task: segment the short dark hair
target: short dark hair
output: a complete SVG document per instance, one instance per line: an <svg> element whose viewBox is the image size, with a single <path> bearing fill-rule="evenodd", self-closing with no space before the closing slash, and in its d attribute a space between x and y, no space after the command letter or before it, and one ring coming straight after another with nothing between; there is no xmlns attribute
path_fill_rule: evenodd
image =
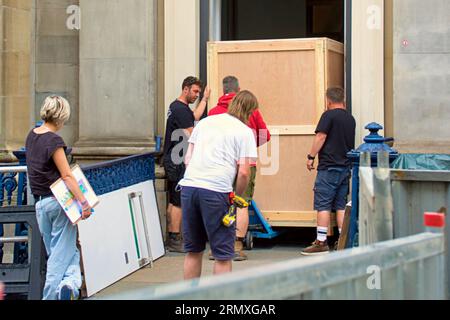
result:
<svg viewBox="0 0 450 320"><path fill-rule="evenodd" d="M239 81L236 77L232 76L228 76L223 79L223 88L224 94L228 94L233 92L236 93L239 91Z"/></svg>
<svg viewBox="0 0 450 320"><path fill-rule="evenodd" d="M201 80L196 77L190 76L185 79L182 84L182 90L187 87L190 88L194 85L197 85L202 88L203 84L202 84Z"/></svg>
<svg viewBox="0 0 450 320"><path fill-rule="evenodd" d="M339 87L331 87L327 90L326 95L326 97L333 103L344 103L345 101L345 92L343 88Z"/></svg>

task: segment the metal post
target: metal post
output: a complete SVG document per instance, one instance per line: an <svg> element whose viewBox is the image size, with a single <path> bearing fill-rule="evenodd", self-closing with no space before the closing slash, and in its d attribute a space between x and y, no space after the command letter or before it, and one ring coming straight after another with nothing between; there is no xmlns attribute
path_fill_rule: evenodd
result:
<svg viewBox="0 0 450 320"><path fill-rule="evenodd" d="M144 230L146 243L148 249L149 261L152 268L153 266L153 259L151 247L150 236L148 230L147 217L145 211L144 205L142 192L139 192L138 195L139 195L139 199L141 210L142 217Z"/></svg>
<svg viewBox="0 0 450 320"><path fill-rule="evenodd" d="M358 200L360 184L359 179L359 166L353 166L352 183L352 208L350 222L349 230L349 234L346 247L347 248L358 246L358 224L359 198ZM360 167L371 167L371 160L370 153L360 153Z"/></svg>
<svg viewBox="0 0 450 320"><path fill-rule="evenodd" d="M142 192L134 192L129 195L130 208L131 210L133 227L136 245L137 247L139 263L139 266L142 267L149 262L153 267L153 261L148 230L147 220L146 219L142 197ZM141 258L140 249L140 237L138 223L138 217L134 209L133 210L134 204L134 199L139 198L140 211L143 224L144 235L146 243L148 255L148 258L144 257L143 251Z"/></svg>
<svg viewBox="0 0 450 320"><path fill-rule="evenodd" d="M350 248L354 247L354 239L356 238L357 228L358 203L359 203L358 199L359 181L359 166L354 165L352 169L352 205L350 219L348 236L347 241L345 248Z"/></svg>
<svg viewBox="0 0 450 320"><path fill-rule="evenodd" d="M445 213L437 212L439 213L429 212L425 212L424 215L424 221L425 231L427 232L439 234L445 234L446 221L446 217ZM437 274L437 284L442 286L441 290L444 291L449 299L450 285L448 281L450 274L446 272L448 264L446 257L448 254L448 248L445 248L446 255L441 256L436 263L439 269L435 271ZM443 277L445 281L439 281ZM446 244L443 245L446 247Z"/></svg>
<svg viewBox="0 0 450 320"><path fill-rule="evenodd" d="M369 163L368 159L364 159L365 163L364 164L360 163L361 153L368 152L372 155L371 162L370 160L371 166L375 167L378 161L377 156L378 152L383 151L389 152L389 162L394 161L398 156L398 152L385 144L386 140L393 140L390 138L386 139L378 134L378 131L383 129L383 127L376 123L370 123L365 128L370 131L370 134L363 139L365 143L355 150L348 153L348 158L351 160L353 168L352 175L352 209L349 228L349 232L347 238L346 249L357 245L355 242L358 229L358 192L360 187L359 182L359 166L367 165ZM385 162L380 165L385 166Z"/></svg>
<svg viewBox="0 0 450 320"><path fill-rule="evenodd" d="M373 201L373 170L370 168L371 164L371 155L368 151L360 154L359 180L358 197L356 202L358 210L358 213L356 217L356 225L358 225L358 230L354 237L358 239L358 246L366 246L373 243L374 236L373 227L373 216L372 214L374 206Z"/></svg>
<svg viewBox="0 0 450 320"><path fill-rule="evenodd" d="M222 0L210 0L210 12L209 21L210 19L209 28L209 40L212 41L220 41L221 39L221 21L222 9L221 11L222 4Z"/></svg>
<svg viewBox="0 0 450 320"><path fill-rule="evenodd" d="M391 188L389 162L389 153L382 151L377 154L378 164L378 168L374 169L374 177L373 181L374 185L374 223L376 242L392 240L394 236L393 225L393 202Z"/></svg>

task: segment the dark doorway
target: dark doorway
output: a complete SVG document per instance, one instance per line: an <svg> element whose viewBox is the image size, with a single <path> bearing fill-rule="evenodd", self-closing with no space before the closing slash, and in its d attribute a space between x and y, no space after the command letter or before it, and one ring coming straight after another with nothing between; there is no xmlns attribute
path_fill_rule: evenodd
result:
<svg viewBox="0 0 450 320"><path fill-rule="evenodd" d="M267 0L222 0L222 40L247 40L270 39L305 38L318 37L327 37L336 40L340 42L344 42L344 0L283 0L279 1Z"/></svg>

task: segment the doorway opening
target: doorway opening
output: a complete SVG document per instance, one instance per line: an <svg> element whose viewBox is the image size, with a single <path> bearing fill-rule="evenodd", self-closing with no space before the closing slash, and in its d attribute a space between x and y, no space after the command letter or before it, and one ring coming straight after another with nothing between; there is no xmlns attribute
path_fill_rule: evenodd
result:
<svg viewBox="0 0 450 320"><path fill-rule="evenodd" d="M326 37L343 43L345 36L345 14L344 0L285 0L281 1L263 0L248 0L244 1L232 0L222 0L222 32L221 36L222 40L251 40L274 39L305 38Z"/></svg>

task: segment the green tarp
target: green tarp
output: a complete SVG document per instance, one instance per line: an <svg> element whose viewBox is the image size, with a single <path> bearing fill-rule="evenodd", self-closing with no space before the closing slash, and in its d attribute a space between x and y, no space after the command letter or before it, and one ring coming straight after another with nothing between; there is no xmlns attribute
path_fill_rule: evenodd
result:
<svg viewBox="0 0 450 320"><path fill-rule="evenodd" d="M393 164L393 169L416 170L422 170L445 171L450 171L450 155L442 154L402 154Z"/></svg>

